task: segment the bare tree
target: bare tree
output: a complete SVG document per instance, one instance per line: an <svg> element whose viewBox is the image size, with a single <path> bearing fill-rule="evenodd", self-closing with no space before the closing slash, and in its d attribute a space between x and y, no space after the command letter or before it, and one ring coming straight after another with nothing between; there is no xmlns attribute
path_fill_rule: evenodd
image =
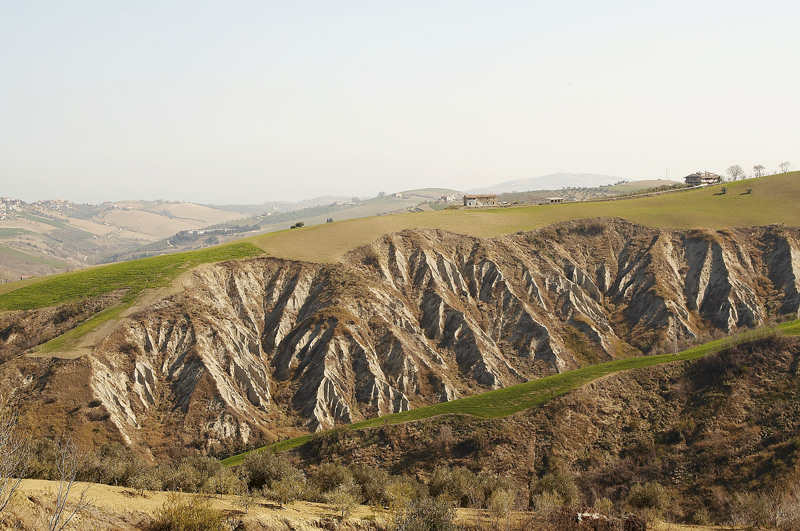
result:
<svg viewBox="0 0 800 531"><path fill-rule="evenodd" d="M74 516L88 507L90 503L87 497L88 485L82 490L74 503L72 512L68 512L66 508L69 495L74 486L80 463L85 458L76 445L67 439L63 439L57 443L56 467L59 479L59 484L52 515L48 523L48 531L62 531L67 526Z"/></svg>
<svg viewBox="0 0 800 531"><path fill-rule="evenodd" d="M0 513L6 508L20 484L27 470L30 451L30 440L20 432L18 425L18 416L12 409L8 398L0 394Z"/></svg>
<svg viewBox="0 0 800 531"><path fill-rule="evenodd" d="M738 180L744 176L744 171L740 165L733 165L727 168L726 172L730 178L731 181L735 181Z"/></svg>
<svg viewBox="0 0 800 531"><path fill-rule="evenodd" d="M791 166L791 163L787 161L788 162L783 162L779 164L779 168L782 173L788 172Z"/></svg>
<svg viewBox="0 0 800 531"><path fill-rule="evenodd" d="M759 164L760 165L757 165L753 166L754 177L761 177L765 168L764 166Z"/></svg>

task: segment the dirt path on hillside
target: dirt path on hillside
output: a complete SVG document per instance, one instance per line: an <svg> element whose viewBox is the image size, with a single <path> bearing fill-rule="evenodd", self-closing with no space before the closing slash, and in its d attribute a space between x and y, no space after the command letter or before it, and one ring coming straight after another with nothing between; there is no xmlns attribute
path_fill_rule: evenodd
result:
<svg viewBox="0 0 800 531"><path fill-rule="evenodd" d="M99 342L108 335L126 319L149 306L169 297L183 292L192 283L191 276L195 271L214 264L202 264L184 272L174 279L167 287L155 289L146 289L142 291L137 299L128 307L122 310L120 315L101 324L81 337L74 346L62 351L45 353L35 352L28 356L32 357L69 359L75 359L90 353Z"/></svg>

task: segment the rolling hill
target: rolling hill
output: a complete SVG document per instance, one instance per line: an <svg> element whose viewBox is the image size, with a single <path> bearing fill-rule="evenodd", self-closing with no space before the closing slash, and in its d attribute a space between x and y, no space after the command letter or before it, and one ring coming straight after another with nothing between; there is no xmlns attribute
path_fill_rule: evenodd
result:
<svg viewBox="0 0 800 531"><path fill-rule="evenodd" d="M556 173L548 175L530 178L526 178L508 181L485 187L470 190L469 193L491 193L498 194L516 192L542 190L554 190L575 187L594 187L608 185L620 181L620 178L611 176L582 173Z"/></svg>
<svg viewBox="0 0 800 531"><path fill-rule="evenodd" d="M114 257L184 230L192 230L241 218L242 214L184 202L145 201L129 201L96 205L77 204L66 201L40 201L30 204L4 199L0 203L4 207L0 213L0 283L11 282L27 276L39 276L72 270L111 261Z"/></svg>
<svg viewBox="0 0 800 531"><path fill-rule="evenodd" d="M51 387L98 404L105 413L74 413L31 389L30 414L53 419L48 430L75 421L135 444L153 437L165 441L158 452L179 453L204 439L217 448L229 448L343 422L347 423L531 380L554 373L660 349L677 332L681 341L753 326L797 310L797 260L800 184L797 172L725 185L664 195L623 200L512 208L445 210L350 220L265 235L199 251L135 261L0 286L0 332L4 369L31 376L50 367L50 357L72 359L55 362ZM176 430L184 434L180 440L168 440L166 433ZM202 409L215 396L215 409ZM761 228L726 228L769 224ZM87 408L81 399L71 407ZM83 380L83 391L72 389ZM167 411L184 411L177 418Z"/></svg>
<svg viewBox="0 0 800 531"><path fill-rule="evenodd" d="M680 229L703 228L711 229L778 224L800 227L800 171L657 196L598 202L567 203L563 204L485 209L463 209L384 216L309 227L294 231L267 234L248 240L262 248L269 256L314 262L335 263L347 252L389 233L410 229L435 228L475 237L487 238L532 230L561 221L602 217L616 217L649 227ZM721 193L723 187L728 191Z"/></svg>

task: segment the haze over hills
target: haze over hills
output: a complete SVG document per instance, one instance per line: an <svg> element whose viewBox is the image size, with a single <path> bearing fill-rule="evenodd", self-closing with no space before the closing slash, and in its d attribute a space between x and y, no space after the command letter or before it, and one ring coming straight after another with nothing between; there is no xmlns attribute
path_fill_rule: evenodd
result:
<svg viewBox="0 0 800 531"><path fill-rule="evenodd" d="M283 230L300 220L307 225L323 223L332 218L339 220L412 210L421 203L435 201L443 194L453 194L451 189L414 190L367 199L324 196L295 203L271 202L255 205L199 205L183 201L139 200L108 202L98 205L79 204L61 200L44 200L29 204L8 198L0 200L0 283L11 282L27 276L39 276L77 269L93 265L200 248L233 240L243 235Z"/></svg>
<svg viewBox="0 0 800 531"><path fill-rule="evenodd" d="M299 222L307 226L337 221L396 213L437 210L459 203L439 201L441 197L458 198L462 192L441 187L385 193L373 198L354 198L338 196L324 196L298 202L270 202L246 205L199 205L183 201L143 200L108 202L98 205L79 204L61 200L44 200L29 204L5 197L0 207L0 283L13 281L25 277L51 274L99 264L196 249L230 241L248 234L282 231ZM666 181L641 181L608 187L572 189L568 192L545 191L510 194L503 200L510 203L539 202L542 197L558 194L574 201L616 196L670 183Z"/></svg>
<svg viewBox="0 0 800 531"><path fill-rule="evenodd" d="M469 193L492 193L496 194L527 191L544 190L555 190L574 187L585 187L589 188L612 184L621 181L619 177L586 173L556 173L543 176L519 179L504 182L489 186L469 190Z"/></svg>
<svg viewBox="0 0 800 531"><path fill-rule="evenodd" d="M144 246L180 231L193 230L241 218L241 214L210 207L175 201L122 201L115 203L108 202L98 205L77 204L61 200L44 200L29 204L4 197L0 202L0 283L18 280L23 276L38 276L66 271L112 261L114 255Z"/></svg>
<svg viewBox="0 0 800 531"><path fill-rule="evenodd" d="M680 451L682 441L700 451L713 447L719 470L730 470L718 452L729 452L716 434L715 416L684 391L695 388L711 399L730 390L731 375L710 386L699 382L687 356L675 357L687 373L664 368L580 386L547 409L518 409L516 419L477 424L450 418L347 436L335 432L311 438L312 432L397 412L410 415L420 405L449 405L453 399L530 383L547 393L549 375L580 378L572 369L595 369L608 360L634 368L669 359L678 347L796 317L800 304L800 197L800 171L717 186L614 201L483 209L450 209L353 219L252 237L198 251L149 258L0 286L0 392L15 390L22 425L38 438L66 432L89 447L117 441L148 459L179 458L200 453L226 455L301 434L312 440L297 455L341 457L392 468L412 466L422 481L430 481L437 463L417 461L432 448L431 430L449 424L453 441L435 445L442 466L458 463L512 475L526 485L566 465L589 501L595 477L616 504L624 504L632 454L645 456L635 468L638 480L681 481L675 492L691 493L696 486L712 488L718 479ZM795 400L797 342L764 343L782 360L776 366L764 355L753 364L749 354L720 369L720 358L709 358L707 370L733 372L748 384L747 400L768 412L754 422L740 421L741 430L773 429L758 445L726 454L744 462L754 458L794 463L800 456L797 409L779 405ZM556 424L559 437L547 438L546 416L560 412L563 403L588 425L596 419L615 419L605 438L586 433L578 448L569 445L570 422ZM794 478L787 467L748 465L752 485ZM187 216L195 210L185 205L125 204L131 211ZM374 208L422 191L384 196L352 208ZM499 411L520 405L486 402L510 394L480 395L481 404ZM664 391L659 374L672 375L670 409L661 406ZM655 445L671 455L670 462L650 467ZM534 441L506 437L517 425L538 436ZM587 467L586 456L609 456L608 466ZM763 379L779 384L769 396L757 392ZM614 413L630 396L636 400L623 416ZM625 393L630 393L593 402L594 393ZM704 429L679 424L685 413ZM398 433L410 434L414 447L405 447ZM725 420L727 432L736 415L753 415L744 409ZM348 445L327 444L338 437ZM650 403L665 415L655 417Z"/></svg>

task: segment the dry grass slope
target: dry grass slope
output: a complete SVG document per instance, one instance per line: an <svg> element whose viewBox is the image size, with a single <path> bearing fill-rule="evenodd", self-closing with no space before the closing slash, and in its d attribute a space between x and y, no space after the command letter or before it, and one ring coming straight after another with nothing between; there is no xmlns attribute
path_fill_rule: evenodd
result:
<svg viewBox="0 0 800 531"><path fill-rule="evenodd" d="M325 529L339 529L343 531L370 528L370 523L379 522L385 526L392 517L388 510L359 505L345 522L340 522L335 508L327 504L303 502L294 502L281 508L274 502L261 498L253 499L246 511L242 499L231 495L207 497L195 494L154 491L138 492L134 489L91 483L88 492L91 503L88 509L77 516L72 529L82 529L128 531L146 529L150 521L169 500L171 495L188 504L194 499L208 500L214 509L220 511L232 522L242 522L242 528L258 530L275 529L295 529L299 531L321 531ZM24 480L16 499L7 511L5 520L0 520L0 529L16 529L29 530L46 528L53 493L58 487L57 482L38 480ZM455 517L460 523L474 525L479 522L486 528L497 522L486 510L459 508ZM655 531L707 531L724 528L708 526L688 526L654 522ZM513 520L524 521L525 513L517 513ZM75 488L81 489L88 484L78 483Z"/></svg>
<svg viewBox="0 0 800 531"><path fill-rule="evenodd" d="M738 226L757 226L782 223L791 226L800 226L800 171L665 195L609 201L509 208L445 210L357 219L262 235L249 240L266 251L268 255L282 258L315 262L336 262L347 252L389 233L418 228L437 228L476 237L495 237L521 231L530 231L556 222L599 217L616 217L649 227L683 229L700 228L715 229ZM720 193L724 185L727 190L725 194Z"/></svg>

